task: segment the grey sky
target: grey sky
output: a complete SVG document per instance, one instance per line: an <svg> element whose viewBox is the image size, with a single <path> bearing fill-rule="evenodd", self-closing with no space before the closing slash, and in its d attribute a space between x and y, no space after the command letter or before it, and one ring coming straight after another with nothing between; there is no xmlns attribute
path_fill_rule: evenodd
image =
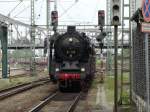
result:
<svg viewBox="0 0 150 112"><path fill-rule="evenodd" d="M57 0L58 2L59 21L59 24L97 24L97 12L99 9L104 10L106 9L106 0L78 0L77 4L76 2L75 4L75 0ZM20 0L16 0L17 1L15 2L0 2L0 13L7 15L13 8L17 6L17 8L11 12L11 17L27 23L30 23L30 0L25 0L21 3L19 5ZM46 0L35 0L36 24L46 24ZM52 3L51 2L52 10L54 5L53 3ZM8 0L11 1L15 1L15 0ZM3 0L0 0L1 1ZM68 9L70 10L67 10Z"/></svg>

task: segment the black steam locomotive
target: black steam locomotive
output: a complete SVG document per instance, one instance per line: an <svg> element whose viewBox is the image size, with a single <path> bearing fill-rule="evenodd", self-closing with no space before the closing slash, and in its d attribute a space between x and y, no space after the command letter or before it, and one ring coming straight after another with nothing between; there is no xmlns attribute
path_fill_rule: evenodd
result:
<svg viewBox="0 0 150 112"><path fill-rule="evenodd" d="M62 92L62 90L75 89L81 89L84 84L89 80L91 80L94 74L95 70L95 58L94 45L92 45L89 39L86 35L85 33L81 33L77 32L75 27L73 26L68 26L67 31L66 33L62 34L55 35L55 39L53 43L54 48L54 52L51 64L51 67L50 76L52 80L59 83L59 88Z"/></svg>

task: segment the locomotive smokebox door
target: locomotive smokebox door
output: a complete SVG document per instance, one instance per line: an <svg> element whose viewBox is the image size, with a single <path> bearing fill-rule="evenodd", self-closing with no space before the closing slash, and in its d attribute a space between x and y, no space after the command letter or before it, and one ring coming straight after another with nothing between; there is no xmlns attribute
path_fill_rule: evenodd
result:
<svg viewBox="0 0 150 112"><path fill-rule="evenodd" d="M74 26L68 26L67 28L67 32L71 33L76 31L76 27Z"/></svg>

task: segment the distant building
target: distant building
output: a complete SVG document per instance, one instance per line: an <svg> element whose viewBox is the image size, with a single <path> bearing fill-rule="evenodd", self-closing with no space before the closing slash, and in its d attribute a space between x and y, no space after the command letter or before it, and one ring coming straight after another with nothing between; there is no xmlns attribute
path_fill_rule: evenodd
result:
<svg viewBox="0 0 150 112"><path fill-rule="evenodd" d="M135 0L136 5L135 3L136 7L136 9L143 7L142 6L142 1L144 0Z"/></svg>

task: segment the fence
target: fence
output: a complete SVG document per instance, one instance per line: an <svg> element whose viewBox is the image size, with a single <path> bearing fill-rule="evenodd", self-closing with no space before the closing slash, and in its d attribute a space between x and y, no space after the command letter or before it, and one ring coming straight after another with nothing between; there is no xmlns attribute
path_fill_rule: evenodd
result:
<svg viewBox="0 0 150 112"><path fill-rule="evenodd" d="M147 88L148 88L146 80L146 55L145 38L145 33L142 33L141 30L141 25L139 24L137 24L137 26L135 30L133 32L133 39L132 37L133 45L133 71L132 82L133 80L132 85L132 93L133 91L132 97L134 102L136 103L138 111L141 112L146 112L147 109L146 108L148 95L147 92ZM149 37L148 42L149 46L148 47L149 53L150 51L150 39ZM150 54L147 56L150 57ZM147 62L149 62L150 64L150 61ZM148 59L150 60L150 58Z"/></svg>

